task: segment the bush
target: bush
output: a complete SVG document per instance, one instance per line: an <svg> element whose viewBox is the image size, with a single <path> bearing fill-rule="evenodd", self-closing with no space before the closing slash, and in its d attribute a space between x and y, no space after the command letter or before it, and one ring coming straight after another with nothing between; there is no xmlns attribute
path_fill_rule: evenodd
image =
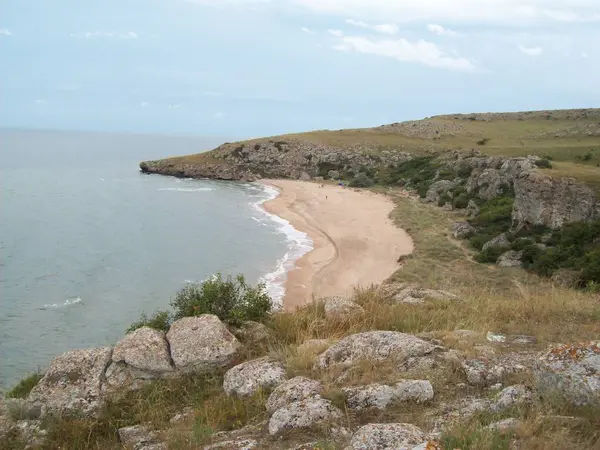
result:
<svg viewBox="0 0 600 450"><path fill-rule="evenodd" d="M262 322L268 318L272 309L272 302L265 290L265 284L260 284L255 288L248 285L243 275L239 275L234 278L229 275L225 280L220 273L210 279L200 283L188 285L178 292L171 304L175 311L174 319L205 314L214 314L229 325L238 325L247 320Z"/></svg>
<svg viewBox="0 0 600 450"><path fill-rule="evenodd" d="M495 263L502 254L509 250L509 248L502 246L492 246L481 252L475 256L475 261L482 263Z"/></svg>
<svg viewBox="0 0 600 450"><path fill-rule="evenodd" d="M514 200L512 197L497 197L480 205L480 214L468 222L480 231L470 239L471 244L475 249L480 250L485 243L504 232L508 231L512 224L512 211Z"/></svg>
<svg viewBox="0 0 600 450"><path fill-rule="evenodd" d="M144 312L138 321L133 323L127 330L126 333L130 333L140 328L144 327L148 327L162 331L167 332L173 319L171 313L167 311L159 311L149 318Z"/></svg>
<svg viewBox="0 0 600 450"><path fill-rule="evenodd" d="M23 378L20 382L9 391L5 394L6 398L19 398L23 399L27 397L33 388L36 386L43 376L43 373L37 372Z"/></svg>
<svg viewBox="0 0 600 450"><path fill-rule="evenodd" d="M463 209L467 208L469 202L469 198L468 195L464 194L460 194L459 196L454 198L453 201L453 207L456 209Z"/></svg>
<svg viewBox="0 0 600 450"><path fill-rule="evenodd" d="M366 188L370 187L374 185L374 181L365 174L364 173L360 173L350 181L349 186L352 187L362 188Z"/></svg>
<svg viewBox="0 0 600 450"><path fill-rule="evenodd" d="M552 168L552 163L547 159L539 159L541 160L536 160L535 163L536 166L542 168L548 168L548 169Z"/></svg>
<svg viewBox="0 0 600 450"><path fill-rule="evenodd" d="M452 201L452 198L446 193L445 193L441 195L438 200L438 206L441 207L442 207L447 203Z"/></svg>
<svg viewBox="0 0 600 450"><path fill-rule="evenodd" d="M478 145L482 146L487 144L487 141L488 143L490 139L488 138L484 138L482 139L478 141L477 140L477 145Z"/></svg>

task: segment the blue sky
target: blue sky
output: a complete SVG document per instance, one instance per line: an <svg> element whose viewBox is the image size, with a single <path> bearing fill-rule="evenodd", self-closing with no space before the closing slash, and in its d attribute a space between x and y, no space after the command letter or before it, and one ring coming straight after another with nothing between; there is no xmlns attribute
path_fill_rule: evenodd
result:
<svg viewBox="0 0 600 450"><path fill-rule="evenodd" d="M257 136L316 129L370 126L452 112L497 111L600 106L600 0L48 0L2 0L0 7L0 127L30 127L116 131L206 134L232 136Z"/></svg>

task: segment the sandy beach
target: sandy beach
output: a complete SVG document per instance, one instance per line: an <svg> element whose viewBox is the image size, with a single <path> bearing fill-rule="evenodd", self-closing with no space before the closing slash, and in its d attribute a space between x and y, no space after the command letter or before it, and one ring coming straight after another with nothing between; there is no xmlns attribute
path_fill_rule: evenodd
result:
<svg viewBox="0 0 600 450"><path fill-rule="evenodd" d="M393 202L382 195L330 185L321 185L317 183L285 180L263 180L264 183L277 188L280 192L279 196L263 205L267 211L289 221L295 228L308 234L313 241L315 248L296 262L296 268L289 272L285 287L286 291L283 305L286 310L293 310L310 302L315 298L350 295L355 287L381 283L399 268L398 257L412 253L413 242L406 232L394 226L389 216L394 206Z"/></svg>

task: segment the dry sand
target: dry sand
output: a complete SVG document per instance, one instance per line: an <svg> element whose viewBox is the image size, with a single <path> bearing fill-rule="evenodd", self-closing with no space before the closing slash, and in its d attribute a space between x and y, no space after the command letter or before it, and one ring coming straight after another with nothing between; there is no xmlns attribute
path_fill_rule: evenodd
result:
<svg viewBox="0 0 600 450"><path fill-rule="evenodd" d="M266 180L263 182L276 188L281 192L277 198L264 204L267 211L289 221L295 228L308 234L314 242L314 249L296 262L296 268L289 272L285 287L286 293L283 303L285 310L293 310L310 302L315 298L350 295L355 287L381 283L399 268L398 257L412 253L413 243L407 233L393 224L389 216L394 206L393 202L384 196L365 191L309 182L282 180Z"/></svg>

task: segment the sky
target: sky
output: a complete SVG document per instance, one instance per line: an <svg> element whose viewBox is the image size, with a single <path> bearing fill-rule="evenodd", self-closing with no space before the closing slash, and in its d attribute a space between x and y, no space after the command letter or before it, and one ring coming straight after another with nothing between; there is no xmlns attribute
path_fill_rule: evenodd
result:
<svg viewBox="0 0 600 450"><path fill-rule="evenodd" d="M366 127L448 113L592 107L600 107L600 0L43 0L0 0L0 127L10 127L188 134L252 137L309 130Z"/></svg>

